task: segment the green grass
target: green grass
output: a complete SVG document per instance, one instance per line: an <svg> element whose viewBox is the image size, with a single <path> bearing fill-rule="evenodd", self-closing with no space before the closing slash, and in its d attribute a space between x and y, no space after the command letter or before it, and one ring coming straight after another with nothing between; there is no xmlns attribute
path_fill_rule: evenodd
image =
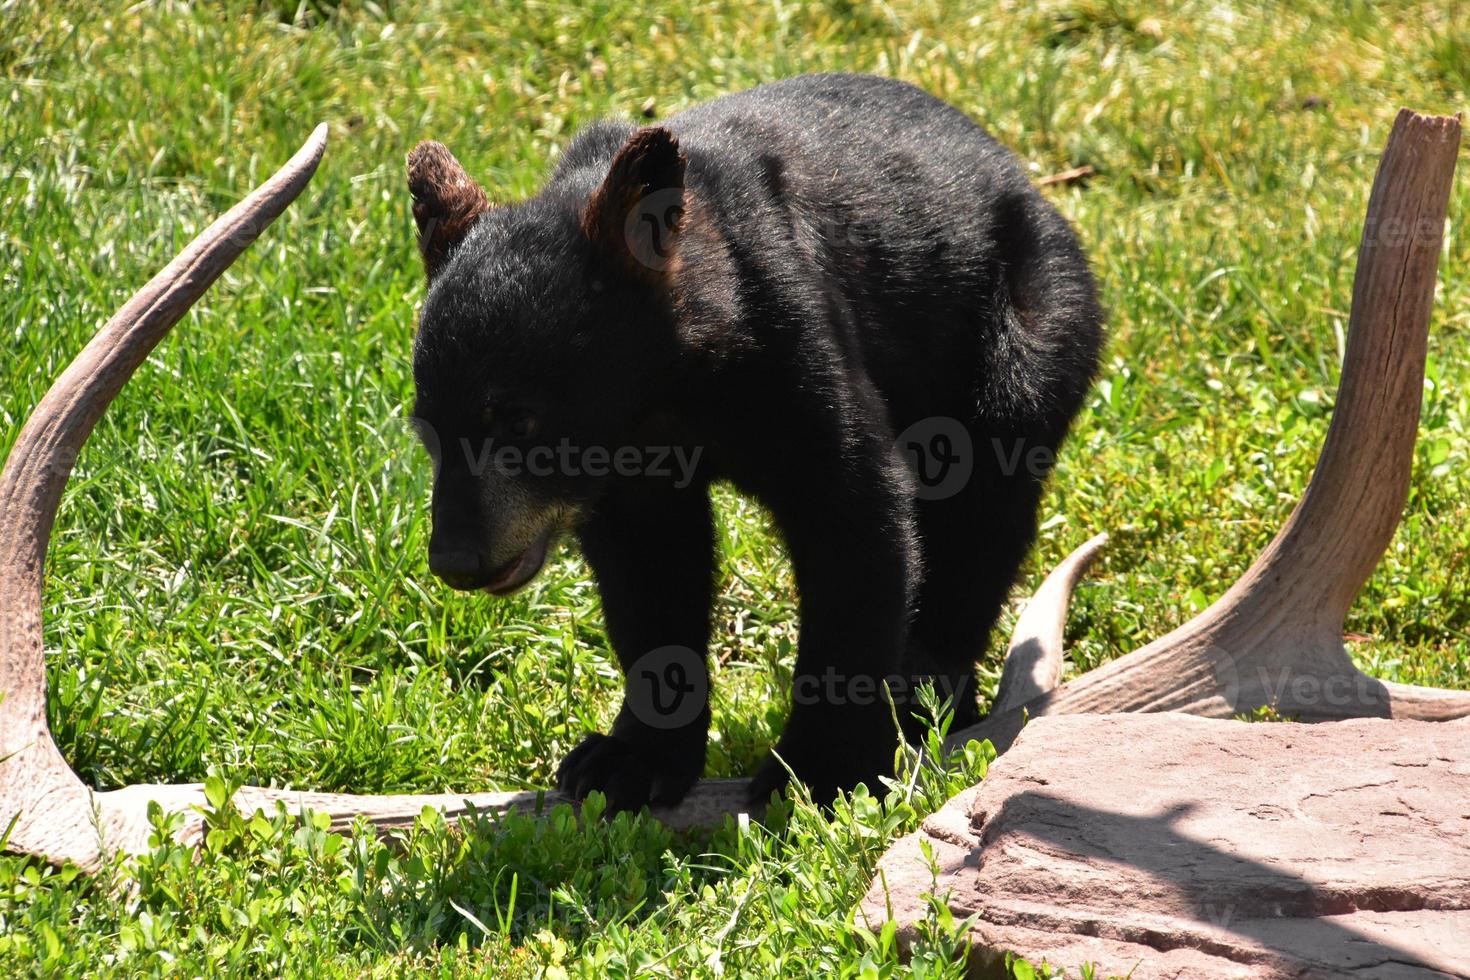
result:
<svg viewBox="0 0 1470 980"><path fill-rule="evenodd" d="M104 13L87 4L0 4L0 325L0 448L98 324L191 236L286 158L319 120L332 124L328 156L307 192L176 329L123 392L83 451L54 534L46 598L52 731L79 774L95 787L201 778L365 792L546 786L562 753L611 719L620 689L587 571L565 552L529 592L504 602L449 594L425 569L427 469L401 423L410 396L409 343L422 287L401 173L404 154L421 137L446 141L499 200L531 194L575 128L602 115L658 114L769 79L817 69L861 69L910 79L970 112L1042 174L1089 163L1096 179L1047 191L1087 241L1111 311L1112 346L1046 499L1045 532L1017 596L1072 547L1102 528L1115 539L1079 594L1068 635L1080 671L1164 633L1222 592L1277 529L1307 480L1331 413L1360 223L1377 156L1397 106L1455 112L1470 91L1470 16L1445 3L1045 0L1041 4L692 2L462 2L424 4L141 4ZM767 828L683 838L647 821L483 820L456 834L428 818L401 847L329 834L295 816L212 813L216 833L200 860L171 845L92 880L16 858L0 858L0 968L8 971L335 974L890 975L900 970L892 939L853 926L852 910L884 845L984 767L978 756L920 774L913 790L853 798L830 822L802 804ZM1459 180L1442 264L1415 478L1403 527L1348 621L1362 666L1385 678L1466 688L1470 595L1462 588L1470 546L1470 236L1470 182ZM712 776L749 772L780 725L795 635L790 571L758 508L724 496ZM913 973L952 976L954 926L937 914Z"/></svg>

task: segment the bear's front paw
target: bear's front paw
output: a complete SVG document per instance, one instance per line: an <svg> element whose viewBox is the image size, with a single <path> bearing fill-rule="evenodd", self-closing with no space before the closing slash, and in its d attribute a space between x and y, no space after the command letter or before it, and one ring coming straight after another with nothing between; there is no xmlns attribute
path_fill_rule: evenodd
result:
<svg viewBox="0 0 1470 980"><path fill-rule="evenodd" d="M645 805L673 805L682 800L697 779L703 766L702 752L700 758L672 759L650 749L611 735L591 734L565 758L557 772L557 789L578 801L594 790L606 796L608 813L639 809Z"/></svg>

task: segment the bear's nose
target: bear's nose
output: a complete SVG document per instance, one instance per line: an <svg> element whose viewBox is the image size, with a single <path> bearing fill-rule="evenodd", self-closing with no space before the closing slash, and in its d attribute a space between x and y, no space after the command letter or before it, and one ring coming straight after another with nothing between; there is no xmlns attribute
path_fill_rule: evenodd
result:
<svg viewBox="0 0 1470 980"><path fill-rule="evenodd" d="M486 578L486 569L479 554L472 551L451 550L447 551L430 551L429 562L431 572L453 588L463 590L472 590L482 586Z"/></svg>

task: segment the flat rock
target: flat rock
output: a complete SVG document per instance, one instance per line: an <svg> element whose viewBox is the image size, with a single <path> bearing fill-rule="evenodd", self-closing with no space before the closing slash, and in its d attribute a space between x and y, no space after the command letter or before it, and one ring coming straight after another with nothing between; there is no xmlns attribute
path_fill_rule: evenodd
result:
<svg viewBox="0 0 1470 980"><path fill-rule="evenodd" d="M974 916L969 963L972 976L1003 976L1007 950L1075 976L1090 962L1099 977L1165 978L1470 977L1470 720L1440 723L1378 719L1317 724L1251 723L1160 713L1042 717L1031 722L982 783L958 795L887 852L857 917L875 930L892 917L903 943L911 943L930 909L927 895L940 895L959 920Z"/></svg>

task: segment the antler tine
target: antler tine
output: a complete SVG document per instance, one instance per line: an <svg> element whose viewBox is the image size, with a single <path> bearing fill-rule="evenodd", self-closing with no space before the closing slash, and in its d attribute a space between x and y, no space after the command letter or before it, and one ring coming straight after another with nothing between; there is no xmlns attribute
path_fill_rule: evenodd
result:
<svg viewBox="0 0 1470 980"><path fill-rule="evenodd" d="M72 857L85 866L96 862L98 832L89 793L55 749L46 724L41 602L45 557L56 512L74 461L100 415L155 346L210 285L306 186L324 152L328 127L321 125L283 168L204 231L112 317L51 387L17 437L0 478L0 693L0 822L20 813L8 844L12 849Z"/></svg>
<svg viewBox="0 0 1470 980"><path fill-rule="evenodd" d="M1060 680L1064 663L1063 637L1069 605L1076 585L1108 540L1107 533L1099 533L1076 549L1050 572L1018 617L1009 645L992 712L1003 712L1022 706L1056 687Z"/></svg>

